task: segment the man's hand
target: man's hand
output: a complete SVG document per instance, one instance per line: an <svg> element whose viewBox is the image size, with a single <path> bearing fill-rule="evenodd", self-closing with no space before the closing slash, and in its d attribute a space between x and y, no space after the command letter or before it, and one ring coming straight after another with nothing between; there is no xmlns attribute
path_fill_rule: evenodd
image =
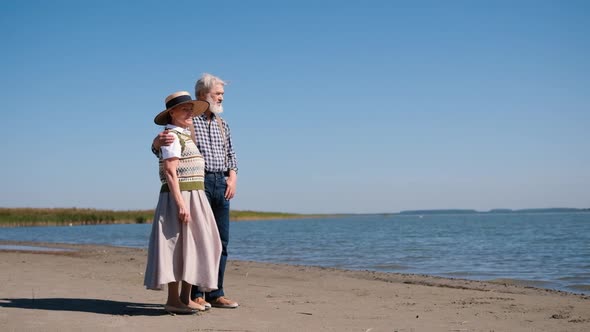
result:
<svg viewBox="0 0 590 332"><path fill-rule="evenodd" d="M174 135L169 133L167 129L166 129L155 137L153 141L153 145L156 150L158 150L163 146L167 146L173 143L174 141Z"/></svg>
<svg viewBox="0 0 590 332"><path fill-rule="evenodd" d="M227 185L225 193L225 199L229 200L233 198L235 196L237 180L237 176L234 170L230 170L230 174L226 181L226 185Z"/></svg>

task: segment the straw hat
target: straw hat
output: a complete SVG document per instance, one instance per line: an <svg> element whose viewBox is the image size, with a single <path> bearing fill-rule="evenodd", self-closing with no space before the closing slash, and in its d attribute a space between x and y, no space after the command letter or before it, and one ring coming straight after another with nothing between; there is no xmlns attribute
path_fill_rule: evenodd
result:
<svg viewBox="0 0 590 332"><path fill-rule="evenodd" d="M209 103L205 101L193 100L189 93L185 91L180 91L172 94L165 98L165 103L166 109L158 114L154 119L154 122L159 125L165 125L169 123L171 119L169 113L170 110L175 107L182 104L191 103L193 104L193 117L200 115L206 111L209 107Z"/></svg>

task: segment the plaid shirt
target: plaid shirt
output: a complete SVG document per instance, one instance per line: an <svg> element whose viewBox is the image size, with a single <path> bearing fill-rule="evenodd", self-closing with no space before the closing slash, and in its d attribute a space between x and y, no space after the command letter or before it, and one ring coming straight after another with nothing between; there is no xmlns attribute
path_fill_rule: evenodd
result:
<svg viewBox="0 0 590 332"><path fill-rule="evenodd" d="M205 162L205 170L209 172L224 172L230 170L238 171L235 151L234 151L229 127L226 121L222 118L220 118L223 125L226 138L225 144L217 121L213 113L210 121L204 113L203 115L193 118L193 123L195 127L197 146L204 158Z"/></svg>

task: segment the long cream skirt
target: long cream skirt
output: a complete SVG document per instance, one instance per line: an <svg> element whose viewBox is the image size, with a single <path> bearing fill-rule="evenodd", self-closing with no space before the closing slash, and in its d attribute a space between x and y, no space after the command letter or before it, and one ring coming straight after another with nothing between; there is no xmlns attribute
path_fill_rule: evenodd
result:
<svg viewBox="0 0 590 332"><path fill-rule="evenodd" d="M222 249L219 235L213 213L203 190L181 191L186 207L190 207L191 219L188 224L179 223L177 206L171 193L160 193L159 200L155 212L149 244L147 265L144 281L145 288L158 290L168 283L178 281L185 281L190 284L198 286L202 291L209 291L217 289L219 264Z"/></svg>

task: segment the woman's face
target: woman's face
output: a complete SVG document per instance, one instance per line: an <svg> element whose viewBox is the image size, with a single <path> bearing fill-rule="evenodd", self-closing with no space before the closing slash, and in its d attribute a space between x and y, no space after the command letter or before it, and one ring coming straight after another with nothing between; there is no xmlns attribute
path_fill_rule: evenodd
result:
<svg viewBox="0 0 590 332"><path fill-rule="evenodd" d="M170 115L172 119L172 124L184 128L188 127L192 125L192 117L193 103L186 103L188 104L183 104L173 108L170 112Z"/></svg>

